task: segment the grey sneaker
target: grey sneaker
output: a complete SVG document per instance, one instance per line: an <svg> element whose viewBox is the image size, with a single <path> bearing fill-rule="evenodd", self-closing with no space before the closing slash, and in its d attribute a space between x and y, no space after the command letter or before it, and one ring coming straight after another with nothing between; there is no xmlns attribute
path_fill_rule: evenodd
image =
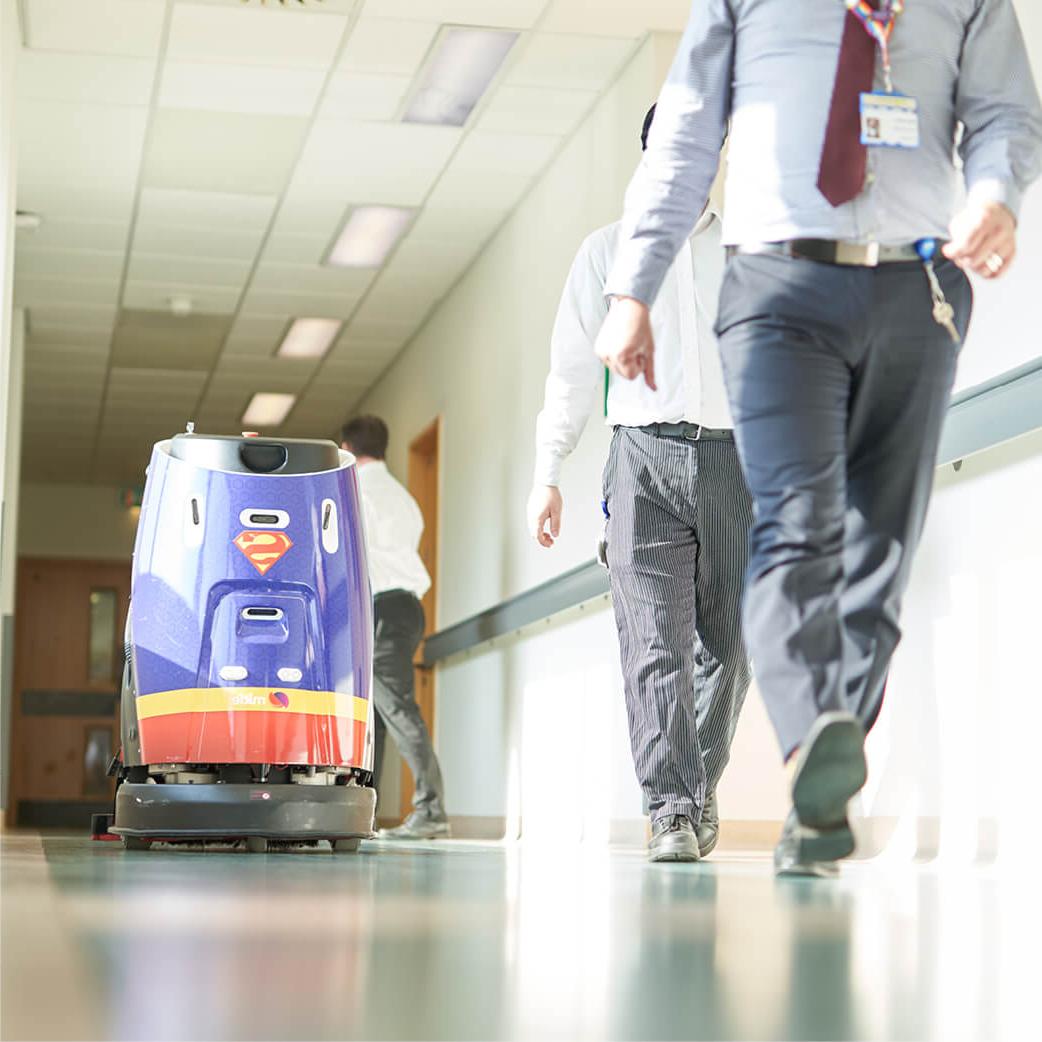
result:
<svg viewBox="0 0 1042 1042"><path fill-rule="evenodd" d="M652 862L693 862L699 860L699 846L695 831L689 818L684 815L675 814L662 816L654 822L652 828L652 836L648 848L648 859Z"/></svg>
<svg viewBox="0 0 1042 1042"><path fill-rule="evenodd" d="M864 747L865 735L861 724L853 715L845 712L827 712L819 716L800 749L792 782L793 807L800 830L800 844L804 859L819 861L839 860L853 852L855 844L847 815L847 806L850 800L864 785L867 775Z"/></svg>
<svg viewBox="0 0 1042 1042"><path fill-rule="evenodd" d="M855 840L847 815L847 803L864 785L867 775L864 747L864 731L859 721L851 714L843 712L828 712L819 716L800 749L792 783L793 809L786 821L782 836L775 851L775 870L778 875L806 875L831 878L838 873L833 863L850 855L855 849Z"/></svg>
<svg viewBox="0 0 1042 1042"><path fill-rule="evenodd" d="M797 876L832 879L838 877L839 869L835 860L816 860L808 856L803 840L807 838L813 841L814 836L809 836L810 830L800 826L795 811L791 811L785 823L782 835L774 851L774 867L776 876ZM812 841L807 846L814 846Z"/></svg>
<svg viewBox="0 0 1042 1042"><path fill-rule="evenodd" d="M383 840L410 841L441 839L449 838L451 834L450 826L447 820L442 819L438 820L429 818L419 812L413 811L402 824L394 828L380 830L377 834L377 838Z"/></svg>
<svg viewBox="0 0 1042 1042"><path fill-rule="evenodd" d="M719 816L716 793L712 792L708 794L699 822L695 829L700 857L704 858L716 847L719 837Z"/></svg>

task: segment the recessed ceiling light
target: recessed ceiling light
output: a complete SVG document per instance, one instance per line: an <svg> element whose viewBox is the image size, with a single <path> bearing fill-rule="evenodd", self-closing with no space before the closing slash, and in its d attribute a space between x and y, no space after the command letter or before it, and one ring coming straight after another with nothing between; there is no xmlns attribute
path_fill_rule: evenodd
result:
<svg viewBox="0 0 1042 1042"><path fill-rule="evenodd" d="M420 71L403 116L403 122L462 126L487 89L519 35L516 31L461 26L445 26L441 31L428 60Z"/></svg>
<svg viewBox="0 0 1042 1042"><path fill-rule="evenodd" d="M358 206L351 211L325 262L330 266L353 268L379 268L411 224L415 216L415 210L401 207L377 205Z"/></svg>
<svg viewBox="0 0 1042 1042"><path fill-rule="evenodd" d="M266 427L271 427L280 425L288 415L296 401L296 395L285 393L259 392L253 395L240 421L247 426Z"/></svg>
<svg viewBox="0 0 1042 1042"><path fill-rule="evenodd" d="M277 356L285 358L321 358L328 350L340 332L343 322L337 319L323 318L298 318L293 321L277 351Z"/></svg>

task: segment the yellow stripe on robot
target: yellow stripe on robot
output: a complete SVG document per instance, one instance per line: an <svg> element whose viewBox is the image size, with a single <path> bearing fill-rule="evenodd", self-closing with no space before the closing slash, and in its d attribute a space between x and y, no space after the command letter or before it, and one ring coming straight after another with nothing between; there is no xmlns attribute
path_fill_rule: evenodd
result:
<svg viewBox="0 0 1042 1042"><path fill-rule="evenodd" d="M368 717L368 701L355 695L339 692L305 690L293 688L255 687L223 687L219 688L193 688L151 693L138 696L136 702L138 720L189 712L289 712L309 715L346 717L365 721Z"/></svg>

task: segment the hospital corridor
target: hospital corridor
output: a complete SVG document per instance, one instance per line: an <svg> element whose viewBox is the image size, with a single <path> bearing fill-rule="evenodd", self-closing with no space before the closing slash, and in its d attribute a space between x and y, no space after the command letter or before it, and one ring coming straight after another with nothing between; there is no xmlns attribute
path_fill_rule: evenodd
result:
<svg viewBox="0 0 1042 1042"><path fill-rule="evenodd" d="M1042 745L1042 348L1036 319L1042 272L1042 6L1026 0L0 0L0 1040L816 1040L1010 1042L1038 1036L1038 767Z"/></svg>

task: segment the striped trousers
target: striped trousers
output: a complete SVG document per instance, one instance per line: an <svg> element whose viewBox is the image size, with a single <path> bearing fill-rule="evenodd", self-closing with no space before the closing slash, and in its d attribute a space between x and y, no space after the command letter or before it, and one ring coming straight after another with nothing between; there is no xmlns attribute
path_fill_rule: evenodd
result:
<svg viewBox="0 0 1042 1042"><path fill-rule="evenodd" d="M653 820L667 814L685 814L697 823L708 794L713 792L727 763L737 719L750 682L750 671L741 631L741 600L747 563L751 505L733 441L693 441L657 435L642 428L617 427L604 473L604 498L607 505L607 559L619 638L631 745L636 774Z"/></svg>

